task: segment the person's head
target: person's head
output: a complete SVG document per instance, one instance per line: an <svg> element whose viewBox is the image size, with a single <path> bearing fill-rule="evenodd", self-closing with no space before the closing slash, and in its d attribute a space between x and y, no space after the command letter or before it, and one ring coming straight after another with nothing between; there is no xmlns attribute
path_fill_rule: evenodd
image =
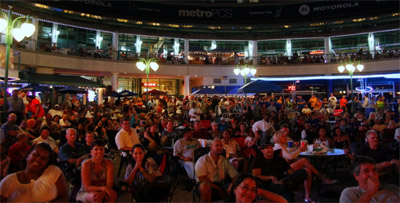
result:
<svg viewBox="0 0 400 203"><path fill-rule="evenodd" d="M168 121L167 126L166 124L167 129L173 129L174 125L172 121Z"/></svg>
<svg viewBox="0 0 400 203"><path fill-rule="evenodd" d="M17 98L18 98L19 90L13 90L12 93L12 97Z"/></svg>
<svg viewBox="0 0 400 203"><path fill-rule="evenodd" d="M289 135L290 131L290 129L288 125L286 124L282 124L280 127L280 131L283 131L286 135L287 137Z"/></svg>
<svg viewBox="0 0 400 203"><path fill-rule="evenodd" d="M264 157L264 158L268 159L272 159L274 155L273 145L274 146L272 143L270 143L268 144L264 147L260 149Z"/></svg>
<svg viewBox="0 0 400 203"><path fill-rule="evenodd" d="M137 144L132 147L132 156L135 161L145 160L144 159L144 158L146 154L145 148L144 146L140 144Z"/></svg>
<svg viewBox="0 0 400 203"><path fill-rule="evenodd" d="M94 140L95 135L93 131L87 131L85 134L85 140L87 144L92 144Z"/></svg>
<svg viewBox="0 0 400 203"><path fill-rule="evenodd" d="M103 140L97 139L92 143L90 153L92 158L95 159L103 159L105 152L105 147L104 147L106 143Z"/></svg>
<svg viewBox="0 0 400 203"><path fill-rule="evenodd" d="M326 129L322 127L323 128L320 128L318 132L319 136L324 137L326 136Z"/></svg>
<svg viewBox="0 0 400 203"><path fill-rule="evenodd" d="M48 114L45 116L46 122L50 123L52 120L52 115L50 114Z"/></svg>
<svg viewBox="0 0 400 203"><path fill-rule="evenodd" d="M214 139L211 144L210 150L211 148L211 153L218 156L222 154L223 148L221 140L217 139Z"/></svg>
<svg viewBox="0 0 400 203"><path fill-rule="evenodd" d="M54 159L54 153L51 148L47 143L42 142L38 144L33 146L28 153L26 167L34 171L42 171L48 167L49 165L53 163Z"/></svg>
<svg viewBox="0 0 400 203"><path fill-rule="evenodd" d="M191 140L193 136L193 131L188 131L184 133L183 138L186 140Z"/></svg>
<svg viewBox="0 0 400 203"><path fill-rule="evenodd" d="M195 121L194 124L194 130L197 131L201 129L201 122L199 121Z"/></svg>
<svg viewBox="0 0 400 203"><path fill-rule="evenodd" d="M8 116L7 122L11 124L15 123L17 119L17 115L14 113L10 113Z"/></svg>
<svg viewBox="0 0 400 203"><path fill-rule="evenodd" d="M278 131L276 131L273 137L274 141L274 143L286 144L287 142L287 137L286 133L280 130Z"/></svg>
<svg viewBox="0 0 400 203"><path fill-rule="evenodd" d="M340 128L338 127L336 127L334 131L335 131L335 135L340 135L341 131L342 132Z"/></svg>
<svg viewBox="0 0 400 203"><path fill-rule="evenodd" d="M211 125L212 130L214 131L218 130L218 123L214 122L212 122Z"/></svg>
<svg viewBox="0 0 400 203"><path fill-rule="evenodd" d="M353 164L353 175L356 180L361 188L365 190L368 186L368 179L373 178L379 181L379 175L376 169L376 167L375 163L371 158L363 156L357 156Z"/></svg>
<svg viewBox="0 0 400 203"><path fill-rule="evenodd" d="M40 135L42 138L43 139L47 139L49 137L50 133L49 128L47 127L42 127L40 130Z"/></svg>
<svg viewBox="0 0 400 203"><path fill-rule="evenodd" d="M65 136L67 140L67 141L69 144L73 144L76 140L76 130L73 128L69 128L66 130L66 134Z"/></svg>
<svg viewBox="0 0 400 203"><path fill-rule="evenodd" d="M155 123L153 123L150 127L150 132L152 133L156 133L158 130L158 125Z"/></svg>
<svg viewBox="0 0 400 203"><path fill-rule="evenodd" d="M54 107L55 110L59 110L60 109L60 105L59 104L55 104Z"/></svg>
<svg viewBox="0 0 400 203"><path fill-rule="evenodd" d="M375 130L370 130L366 132L366 141L367 141L370 148L373 149L377 149L379 144L379 141L377 133Z"/></svg>
<svg viewBox="0 0 400 203"><path fill-rule="evenodd" d="M224 130L222 134L223 139L225 140L229 140L231 136L231 134L229 130Z"/></svg>
<svg viewBox="0 0 400 203"><path fill-rule="evenodd" d="M18 141L24 143L28 143L29 139L27 135L28 134L22 133L20 133L16 136Z"/></svg>
<svg viewBox="0 0 400 203"><path fill-rule="evenodd" d="M231 202L254 202L255 199L257 194L257 182L254 176L250 175L252 174L243 173L243 174L238 175L232 182L228 196L228 201Z"/></svg>
<svg viewBox="0 0 400 203"><path fill-rule="evenodd" d="M245 131L247 127L246 123L242 122L239 124L239 127L241 131Z"/></svg>
<svg viewBox="0 0 400 203"><path fill-rule="evenodd" d="M128 119L123 119L121 123L122 130L123 128L125 131L129 131L130 129L130 123Z"/></svg>

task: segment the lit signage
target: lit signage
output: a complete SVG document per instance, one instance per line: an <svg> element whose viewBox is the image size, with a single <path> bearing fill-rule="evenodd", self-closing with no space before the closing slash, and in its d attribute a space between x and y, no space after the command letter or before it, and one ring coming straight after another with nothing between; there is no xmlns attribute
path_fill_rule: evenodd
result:
<svg viewBox="0 0 400 203"><path fill-rule="evenodd" d="M296 91L296 86L294 85L290 85L289 87L288 85L288 90L292 91Z"/></svg>
<svg viewBox="0 0 400 203"><path fill-rule="evenodd" d="M320 50L313 50L315 51L310 51L310 55L320 55L324 54L324 51Z"/></svg>
<svg viewBox="0 0 400 203"><path fill-rule="evenodd" d="M157 87L157 83L148 83L144 82L146 83L142 83L142 86L147 87Z"/></svg>

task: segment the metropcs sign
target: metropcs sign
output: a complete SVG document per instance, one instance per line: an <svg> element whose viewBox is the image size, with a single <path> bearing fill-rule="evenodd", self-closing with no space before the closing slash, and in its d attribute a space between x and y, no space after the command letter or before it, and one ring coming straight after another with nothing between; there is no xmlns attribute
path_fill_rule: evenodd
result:
<svg viewBox="0 0 400 203"><path fill-rule="evenodd" d="M230 9L215 9L203 10L197 9L187 10L182 9L178 10L178 15L181 17L197 17L204 18L202 17L210 18L214 17L219 18L231 18L232 16L232 10Z"/></svg>
<svg viewBox="0 0 400 203"><path fill-rule="evenodd" d="M148 83L144 82L143 84L142 82L142 86L147 87L157 87L157 83Z"/></svg>

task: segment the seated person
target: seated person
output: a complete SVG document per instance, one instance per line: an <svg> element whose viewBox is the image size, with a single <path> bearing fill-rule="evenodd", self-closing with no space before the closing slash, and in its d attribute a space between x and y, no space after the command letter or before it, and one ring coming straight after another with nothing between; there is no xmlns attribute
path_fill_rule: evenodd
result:
<svg viewBox="0 0 400 203"><path fill-rule="evenodd" d="M26 168L22 171L10 174L1 181L0 186L0 202L48 202L52 201L57 202L68 202L68 192L65 178L61 170L57 166L53 165L54 155L50 146L45 143L39 143L32 148L26 159L27 161Z"/></svg>
<svg viewBox="0 0 400 203"><path fill-rule="evenodd" d="M156 196L161 191L156 191L159 189L157 185L153 183L157 177L161 176L157 163L155 162L153 158L146 156L146 152L144 146L140 144L136 144L132 149L132 154L133 162L128 165L125 176L125 180L130 187L132 191L133 197L137 202L150 201L157 201Z"/></svg>
<svg viewBox="0 0 400 203"><path fill-rule="evenodd" d="M233 166L227 159L222 156L222 152L223 148L221 140L216 139L211 142L211 150L208 154L204 155L198 159L195 165L195 169L196 175L200 184L199 186L200 194L200 198L202 202L210 202L213 200L219 199L226 200L226 187L224 182L226 177L228 176L232 179L238 175L238 173Z"/></svg>
<svg viewBox="0 0 400 203"><path fill-rule="evenodd" d="M367 157L359 156L355 158L354 165L353 176L356 180L359 186L353 187L348 187L343 190L340 196L340 202L346 203L351 202L400 202L400 198L399 193L400 189L399 186L393 185L388 185L382 186L379 179L379 174L377 170L376 166L373 160Z"/></svg>
<svg viewBox="0 0 400 203"><path fill-rule="evenodd" d="M168 121L168 122L165 129L163 130L161 140L161 145L164 146L172 146L173 142L173 139L179 136L177 132L173 129L174 126L173 121Z"/></svg>
<svg viewBox="0 0 400 203"><path fill-rule="evenodd" d="M240 165L242 165L243 162L236 158L242 157L241 153L241 149L239 145L235 139L231 138L231 135L229 130L225 130L224 129L223 134L222 144L226 154L226 158L230 160L231 164L232 163L236 170L238 170Z"/></svg>
<svg viewBox="0 0 400 203"><path fill-rule="evenodd" d="M61 169L62 167L64 173L67 178L67 180L71 180L73 183L71 184L79 183L80 180L78 172L76 169L80 167L82 162L87 156L82 146L76 142L76 130L73 128L68 128L66 131L66 135L67 143L60 147L59 154L59 159L61 163L62 161Z"/></svg>
<svg viewBox="0 0 400 203"><path fill-rule="evenodd" d="M27 154L31 147L28 143L29 139L27 135L24 133L19 133L17 136L18 141L9 148L8 152L8 156L9 156L11 160L10 165L10 172L14 172L22 170L24 167L24 162Z"/></svg>
<svg viewBox="0 0 400 203"><path fill-rule="evenodd" d="M81 174L82 184L80 189L76 196L76 201L87 202L115 202L117 196L116 192L112 189L114 182L114 173L112 160L104 159L105 149L105 143L101 140L95 140L92 145L90 152L91 157L82 163L82 167Z"/></svg>
<svg viewBox="0 0 400 203"><path fill-rule="evenodd" d="M228 202L257 202L257 199L261 199L262 201L273 202L277 202L284 203L288 201L281 196L263 189L257 187L257 181L255 177L250 174L243 173L237 176L232 182L228 189Z"/></svg>
<svg viewBox="0 0 400 203"><path fill-rule="evenodd" d="M306 193L305 200L308 202L313 202L309 195L309 190L307 193L307 188L310 189L307 185L310 180L306 177L312 177L307 175L307 171L305 169L293 170L287 161L281 157L274 153L273 144L268 144L263 148L261 148L261 153L258 153L253 163L253 167L252 174L258 178L262 181L261 188L274 192L283 196L289 201L294 202L293 191L297 190L299 186L303 183L306 185Z"/></svg>
<svg viewBox="0 0 400 203"><path fill-rule="evenodd" d="M95 134L93 131L87 131L85 134L85 141L83 145L83 147L86 153L89 154L91 153L92 145L94 143L95 139L94 140Z"/></svg>
<svg viewBox="0 0 400 203"><path fill-rule="evenodd" d="M193 128L194 126L193 137L193 138L200 139L211 139L211 135L210 134L206 129L202 128L201 127L201 123L198 119L197 121L194 121Z"/></svg>
<svg viewBox="0 0 400 203"><path fill-rule="evenodd" d="M380 176L387 175L394 175L390 173L395 171L398 179L398 170L400 162L397 160L392 158L392 154L389 149L382 145L379 145L379 141L377 133L373 130L369 130L366 134L366 138L367 144L357 152L356 151L356 155L360 155L369 157L374 160L376 164L376 168Z"/></svg>
<svg viewBox="0 0 400 203"><path fill-rule="evenodd" d="M193 179L195 178L194 169L194 151L199 148L201 148L201 146L200 142L196 139L192 138L193 136L193 131L189 131L185 133L184 132L183 138L178 140L174 145L173 156L174 156L178 157L185 169L189 178Z"/></svg>
<svg viewBox="0 0 400 203"><path fill-rule="evenodd" d="M49 136L50 135L49 128L47 127L43 127L40 131L40 136L34 140L33 141L32 145L35 145L42 142L49 144L54 152L58 154L59 152L58 146L54 139Z"/></svg>

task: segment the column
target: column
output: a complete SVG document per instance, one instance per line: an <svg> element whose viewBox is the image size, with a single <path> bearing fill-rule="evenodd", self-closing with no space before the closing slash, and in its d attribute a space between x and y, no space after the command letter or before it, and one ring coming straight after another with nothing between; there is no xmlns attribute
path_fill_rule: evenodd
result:
<svg viewBox="0 0 400 203"><path fill-rule="evenodd" d="M327 81L327 97L329 98L331 93L333 93L333 83L332 79L331 79Z"/></svg>
<svg viewBox="0 0 400 203"><path fill-rule="evenodd" d="M327 63L330 63L331 62L332 54L332 47L331 38L329 37L325 37L324 40L324 49L325 59Z"/></svg>
<svg viewBox="0 0 400 203"><path fill-rule="evenodd" d="M104 88L97 88L97 99L98 105L104 104L103 103L103 94Z"/></svg>
<svg viewBox="0 0 400 203"><path fill-rule="evenodd" d="M111 82L112 89L113 91L117 91L118 87L118 73L112 73Z"/></svg>
<svg viewBox="0 0 400 203"><path fill-rule="evenodd" d="M99 30L97 30L96 33L95 43L96 49L98 46L100 50L102 47L101 48L101 43L103 39L101 35L101 31Z"/></svg>
<svg viewBox="0 0 400 203"><path fill-rule="evenodd" d="M118 32L114 32L113 34L112 41L112 54L111 58L114 60L118 60L118 54L119 38L119 34Z"/></svg>
<svg viewBox="0 0 400 203"><path fill-rule="evenodd" d="M174 56L178 56L179 54L179 49L180 45L179 40L180 39L176 38L174 40L174 48L173 46L174 50Z"/></svg>
<svg viewBox="0 0 400 203"><path fill-rule="evenodd" d="M374 58L375 54L375 42L374 33L370 32L369 34L368 32L368 48L372 58Z"/></svg>
<svg viewBox="0 0 400 203"><path fill-rule="evenodd" d="M138 56L140 56L141 52L141 46L142 44L141 37L142 36L138 35L136 37L135 49Z"/></svg>
<svg viewBox="0 0 400 203"><path fill-rule="evenodd" d="M39 30L38 20L35 16L33 19L32 17L32 23L35 27L36 28L34 34L30 37L32 38L28 41L27 48L28 50L35 51L37 43L38 35L38 28Z"/></svg>
<svg viewBox="0 0 400 203"><path fill-rule="evenodd" d="M291 39L287 39L286 42L286 56L289 58L287 59L291 59L292 55L292 46Z"/></svg>
<svg viewBox="0 0 400 203"><path fill-rule="evenodd" d="M190 94L190 76L186 76L188 75L184 76L184 94L185 96L189 96Z"/></svg>
<svg viewBox="0 0 400 203"><path fill-rule="evenodd" d="M52 30L52 37L51 41L52 43L56 43L57 44L58 37L59 33L58 28L58 24L54 23L53 23ZM50 47L52 46L51 44Z"/></svg>
<svg viewBox="0 0 400 203"><path fill-rule="evenodd" d="M257 65L258 57L258 50L257 41L255 40L251 41L249 41L248 44L248 48L249 56L251 59L253 65Z"/></svg>
<svg viewBox="0 0 400 203"><path fill-rule="evenodd" d="M184 42L184 58L185 64L188 64L189 62L188 58L189 48L189 39L185 39ZM186 89L185 90L186 92Z"/></svg>

